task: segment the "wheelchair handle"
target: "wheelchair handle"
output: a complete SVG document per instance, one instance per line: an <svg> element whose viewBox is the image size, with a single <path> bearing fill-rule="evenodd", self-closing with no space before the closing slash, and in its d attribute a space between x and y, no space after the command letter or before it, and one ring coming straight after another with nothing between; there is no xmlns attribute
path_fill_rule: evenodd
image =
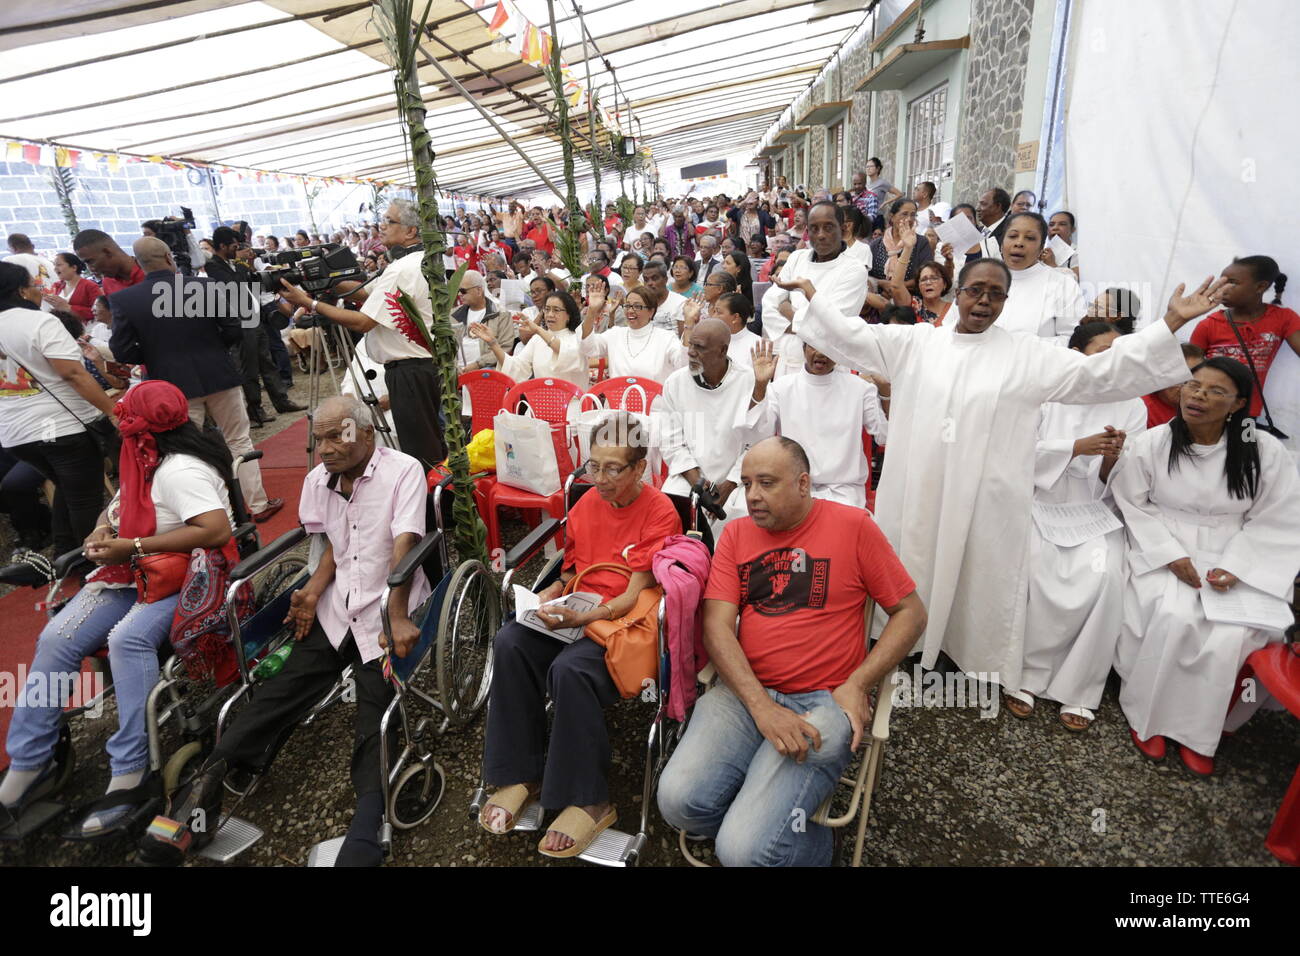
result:
<svg viewBox="0 0 1300 956"><path fill-rule="evenodd" d="M705 479L701 478L692 486L692 492L696 495L700 507L719 520L726 520L726 513L718 500L711 487Z"/></svg>

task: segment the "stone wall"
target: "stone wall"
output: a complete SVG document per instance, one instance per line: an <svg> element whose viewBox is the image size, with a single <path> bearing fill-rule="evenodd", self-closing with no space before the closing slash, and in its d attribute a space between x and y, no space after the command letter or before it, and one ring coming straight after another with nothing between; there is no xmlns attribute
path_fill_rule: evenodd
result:
<svg viewBox="0 0 1300 956"><path fill-rule="evenodd" d="M1033 0L971 0L971 39L961 121L956 151L954 194L961 201L975 202L979 194L993 185L1012 190L1016 146L1019 142L1026 66L1029 53Z"/></svg>
<svg viewBox="0 0 1300 956"><path fill-rule="evenodd" d="M893 167L899 133L898 122L901 95L896 91L877 92L877 113L874 131L870 146L872 155L881 159L884 165L883 177L888 181L897 183L898 171Z"/></svg>
<svg viewBox="0 0 1300 956"><path fill-rule="evenodd" d="M216 224L241 219L249 221L256 235L273 234L283 236L300 228L313 229L302 180L240 179L233 174L221 177L215 210L209 185L189 183L186 169L174 170L162 164L131 163L116 172L76 170L72 202L80 228L98 228L116 237L125 246L139 236L142 221L180 213L181 205L192 209L201 235L209 235ZM0 234L17 232L29 234L38 250L52 252L70 249L71 240L51 177L54 168L0 161ZM329 215L337 222L358 222L373 219L371 214L358 212L359 205L374 201L371 187L330 184L313 203L321 228Z"/></svg>
<svg viewBox="0 0 1300 956"><path fill-rule="evenodd" d="M869 37L864 39L843 53L843 98L852 101L851 120L847 133L846 186L850 183L855 172L864 170L869 154L869 134L871 126L871 94L854 92L855 88L865 77L869 70Z"/></svg>

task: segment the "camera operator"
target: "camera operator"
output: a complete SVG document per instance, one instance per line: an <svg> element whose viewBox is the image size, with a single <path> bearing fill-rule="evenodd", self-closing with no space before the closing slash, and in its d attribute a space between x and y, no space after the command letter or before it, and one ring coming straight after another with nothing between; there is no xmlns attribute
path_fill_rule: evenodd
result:
<svg viewBox="0 0 1300 956"><path fill-rule="evenodd" d="M202 268L209 257L201 246L189 227L185 224L183 232L188 251L191 274L195 274ZM158 234L164 230L164 223L177 223L185 221L177 217L165 217L161 220L150 220L142 223L142 233L144 237L164 238Z"/></svg>
<svg viewBox="0 0 1300 956"><path fill-rule="evenodd" d="M415 205L402 199L389 202L382 219L382 239L393 261L374 282L359 311L314 300L310 294L283 281L283 299L293 306L310 308L314 313L364 335L369 358L384 365L386 382L391 400L391 411L402 452L419 459L427 470L444 459L445 451L439 408L440 382L430 351L401 334L391 313L385 295L401 290L413 301L426 325L432 327L433 319L429 287L421 272L422 248L419 237L419 219Z"/></svg>
<svg viewBox="0 0 1300 956"><path fill-rule="evenodd" d="M247 302L250 313L256 313L256 323L250 319L243 323L242 340L238 354L243 377L243 388L250 421L260 426L275 416L262 408L259 375L276 412L285 413L305 410L305 406L296 405L285 392L280 370L271 356L269 333L260 308L260 281L244 259L251 258L251 250L240 253L241 239L235 229L221 226L214 231L212 239L215 255L206 265L207 276L215 281L240 283L246 288L239 301Z"/></svg>
<svg viewBox="0 0 1300 956"><path fill-rule="evenodd" d="M134 243L133 251L147 273L147 280L111 295L108 300L114 320L110 348L119 361L145 364L150 379L163 379L180 388L188 400L190 420L201 428L206 414L213 419L234 456L253 450L237 365L227 348L241 341L240 310L227 308L230 299L206 294L215 283L209 277L178 278L174 257L167 245L159 239L146 237ZM256 461L241 465L238 475L245 501L255 521L265 521L283 507L283 499L267 499ZM201 302L209 306L201 316L187 316L180 303Z"/></svg>

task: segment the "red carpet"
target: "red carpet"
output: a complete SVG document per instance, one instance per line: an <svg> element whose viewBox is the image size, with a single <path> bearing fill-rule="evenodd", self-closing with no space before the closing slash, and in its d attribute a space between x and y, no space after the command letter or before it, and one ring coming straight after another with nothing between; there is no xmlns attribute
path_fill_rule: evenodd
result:
<svg viewBox="0 0 1300 956"><path fill-rule="evenodd" d="M260 463L264 487L268 498L282 497L286 503L280 512L257 528L261 542L265 545L297 525L297 511L302 481L306 473L307 421L305 417L273 437L256 445L265 453ZM45 591L22 588L14 591L0 599L0 678L6 686L15 681L19 666L26 667L32 659L35 642L46 621L46 614L36 606L45 598ZM11 714L7 699L0 708L0 770L8 766L8 756L3 745Z"/></svg>

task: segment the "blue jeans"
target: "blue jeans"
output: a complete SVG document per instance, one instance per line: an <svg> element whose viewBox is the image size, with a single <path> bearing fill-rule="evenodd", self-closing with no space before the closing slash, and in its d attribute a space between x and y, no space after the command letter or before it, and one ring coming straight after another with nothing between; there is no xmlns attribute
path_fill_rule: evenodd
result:
<svg viewBox="0 0 1300 956"><path fill-rule="evenodd" d="M825 866L831 863L833 842L830 829L811 822L823 799L832 793L851 756L852 733L848 717L826 690L787 695L768 689L773 701L798 713L817 728L822 738L821 750L809 749L804 764L782 755L762 736L744 704L721 682L697 701L685 734L660 778L657 797L660 810L667 823L686 832L714 838L716 854L724 866Z"/></svg>
<svg viewBox="0 0 1300 956"><path fill-rule="evenodd" d="M116 776L146 769L149 761L145 708L147 696L159 678L158 648L168 639L178 594L150 604L136 604L136 589L132 588L104 589L95 594L84 588L45 626L39 638L22 699L15 708L6 743L14 770L37 770L51 758L56 744L61 712L68 703L67 692L80 671L83 659L108 643L120 727L107 743L111 773Z"/></svg>

